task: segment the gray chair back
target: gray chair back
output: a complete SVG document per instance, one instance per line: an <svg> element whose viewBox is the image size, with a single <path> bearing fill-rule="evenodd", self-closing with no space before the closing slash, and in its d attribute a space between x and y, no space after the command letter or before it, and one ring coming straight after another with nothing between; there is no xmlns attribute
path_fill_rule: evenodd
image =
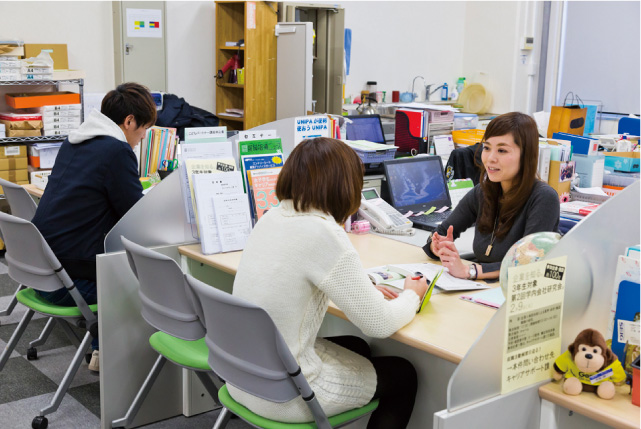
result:
<svg viewBox="0 0 641 429"><path fill-rule="evenodd" d="M0 233L6 244L6 252L5 257L8 267L8 274L15 281L26 286L43 291L54 291L66 286L71 287L73 283L62 267L60 263L36 227L31 222L12 215L0 212Z"/></svg>
<svg viewBox="0 0 641 429"><path fill-rule="evenodd" d="M2 186L3 191L11 210L11 214L20 218L30 221L35 214L37 206L35 202L28 193L25 188L19 185L0 178L0 186Z"/></svg>
<svg viewBox="0 0 641 429"><path fill-rule="evenodd" d="M140 283L139 294L142 304L141 314L148 323L155 328L176 337L186 340L197 340L205 337L205 330L195 311L191 296L187 294L182 270L172 258L141 246L121 236L130 266Z"/></svg>
<svg viewBox="0 0 641 429"><path fill-rule="evenodd" d="M330 427L327 418L278 329L271 318L265 310L242 299L216 289L186 274L185 281L195 296L194 301L197 310L207 329L205 340L209 349L208 363L215 372L229 384L239 389L266 400L279 403L287 402L301 395L309 407L319 428Z"/></svg>

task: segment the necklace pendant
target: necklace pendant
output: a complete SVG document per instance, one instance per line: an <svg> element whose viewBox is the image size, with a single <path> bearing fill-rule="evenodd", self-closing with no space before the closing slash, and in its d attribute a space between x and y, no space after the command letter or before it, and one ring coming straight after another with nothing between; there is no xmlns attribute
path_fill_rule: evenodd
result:
<svg viewBox="0 0 641 429"><path fill-rule="evenodd" d="M492 244L488 245L487 250L486 248L485 256L489 256L492 250Z"/></svg>

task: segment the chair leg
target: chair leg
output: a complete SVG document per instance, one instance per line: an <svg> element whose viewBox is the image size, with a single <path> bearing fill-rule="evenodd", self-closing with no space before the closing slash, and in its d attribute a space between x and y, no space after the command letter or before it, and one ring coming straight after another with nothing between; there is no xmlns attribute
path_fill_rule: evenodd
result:
<svg viewBox="0 0 641 429"><path fill-rule="evenodd" d="M33 310L29 309L25 314L16 329L13 333L11 337L0 358L0 370L1 372L15 347L18 341L26 329L26 328L35 312Z"/></svg>
<svg viewBox="0 0 641 429"><path fill-rule="evenodd" d="M2 311L0 311L0 317L2 316L6 316L10 315L18 302L16 296L18 292L27 287L21 284L20 284L13 296L7 307Z"/></svg>
<svg viewBox="0 0 641 429"><path fill-rule="evenodd" d="M197 376L205 388L213 399L217 406L222 406L219 400L218 395L218 388L210 377L208 373L199 371L195 371Z"/></svg>
<svg viewBox="0 0 641 429"><path fill-rule="evenodd" d="M39 416L43 416L55 412L58 408L72 381L82 361L87 350L90 346L91 339L92 338L88 331L84 337L69 366L49 406L46 407L40 410Z"/></svg>
<svg viewBox="0 0 641 429"><path fill-rule="evenodd" d="M81 340L78 336L76 332L72 329L70 325L66 320L62 319L57 319L58 324L59 324L72 344L76 346L77 347L79 347Z"/></svg>
<svg viewBox="0 0 641 429"><path fill-rule="evenodd" d="M213 427L213 429L224 429L229 421L231 417L231 413L227 408L223 406L218 418L215 423Z"/></svg>
<svg viewBox="0 0 641 429"><path fill-rule="evenodd" d="M159 355L140 389L134 399L125 416L119 419L113 420L111 424L111 428L124 428L129 427L132 423L143 402L161 371L164 365L168 360L161 355Z"/></svg>
<svg viewBox="0 0 641 429"><path fill-rule="evenodd" d="M56 318L50 317L45 326L38 339L34 340L29 343L29 347L36 347L41 345L45 343L53 328L55 323L55 319Z"/></svg>

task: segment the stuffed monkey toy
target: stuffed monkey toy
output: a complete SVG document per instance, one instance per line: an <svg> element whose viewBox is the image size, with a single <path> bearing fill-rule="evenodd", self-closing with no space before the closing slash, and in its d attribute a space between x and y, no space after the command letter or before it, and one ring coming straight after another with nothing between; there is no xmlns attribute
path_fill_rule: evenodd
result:
<svg viewBox="0 0 641 429"><path fill-rule="evenodd" d="M587 329L578 334L573 343L569 345L568 350L555 360L553 377L556 381L564 377L563 390L566 394L577 395L584 391L595 392L601 399L612 399L615 394L615 383L619 384L626 379L626 375L620 362L617 357L607 346L604 338L597 330Z"/></svg>

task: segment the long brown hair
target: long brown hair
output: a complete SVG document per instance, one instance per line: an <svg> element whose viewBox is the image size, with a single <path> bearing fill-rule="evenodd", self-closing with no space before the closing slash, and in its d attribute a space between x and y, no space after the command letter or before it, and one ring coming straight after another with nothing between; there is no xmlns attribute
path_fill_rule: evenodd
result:
<svg viewBox="0 0 641 429"><path fill-rule="evenodd" d="M360 206L361 194L363 183L364 167L362 162L354 150L341 141L329 138L320 137L312 139L305 140L295 147L285 163L279 175L276 187L276 193L279 200L292 199L295 210L303 212L313 208L332 215L338 223L343 223L346 219L357 211Z"/></svg>
<svg viewBox="0 0 641 429"><path fill-rule="evenodd" d="M488 125L484 135L483 142L492 137L510 134L521 151L520 156L520 167L510 189L504 194L500 182L491 182L487 176L484 164L480 164L480 185L484 196L481 209L481 214L477 227L480 232L487 234L494 230L498 212L498 225L494 234L499 239L505 237L511 228L517 215L521 210L530 196L533 187L537 179L537 173L539 142L539 135L535 120L529 115L518 112L510 112L494 118Z"/></svg>

